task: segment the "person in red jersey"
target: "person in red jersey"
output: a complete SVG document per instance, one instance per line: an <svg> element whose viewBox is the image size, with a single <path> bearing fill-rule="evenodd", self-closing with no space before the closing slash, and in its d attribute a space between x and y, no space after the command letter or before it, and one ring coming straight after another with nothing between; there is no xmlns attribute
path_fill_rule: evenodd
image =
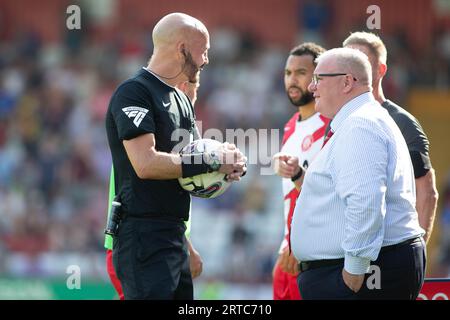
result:
<svg viewBox="0 0 450 320"><path fill-rule="evenodd" d="M289 239L292 216L299 193L298 185L302 171L300 167L307 168L323 145L325 130L330 121L315 111L314 98L307 88L312 79L313 72L315 67L315 59L326 50L315 43L304 43L292 49L286 62L284 77L285 88L290 101L297 111L285 125L281 151L273 156L274 169L277 175L283 177L282 183L284 202L285 231L278 258L273 269L273 299L278 300L296 300L301 299L297 283L298 262L290 251Z"/></svg>

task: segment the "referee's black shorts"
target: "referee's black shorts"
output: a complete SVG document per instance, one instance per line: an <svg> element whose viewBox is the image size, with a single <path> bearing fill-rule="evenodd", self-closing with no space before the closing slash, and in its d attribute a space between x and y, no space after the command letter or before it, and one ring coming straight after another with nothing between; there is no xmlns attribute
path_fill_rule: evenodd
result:
<svg viewBox="0 0 450 320"><path fill-rule="evenodd" d="M190 271L187 245L185 235L186 226L182 220L174 221L158 218L146 218L126 217L120 224L117 237L114 238L113 261L115 270L123 288L125 299L157 299L170 300L174 299L193 300L193 286Z"/></svg>

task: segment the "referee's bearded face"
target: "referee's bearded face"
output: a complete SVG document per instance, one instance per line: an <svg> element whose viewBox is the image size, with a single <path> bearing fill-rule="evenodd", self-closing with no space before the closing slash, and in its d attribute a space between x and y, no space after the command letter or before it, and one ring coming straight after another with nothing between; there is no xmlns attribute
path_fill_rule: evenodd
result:
<svg viewBox="0 0 450 320"><path fill-rule="evenodd" d="M184 50L184 55L185 59L183 69L185 74L189 81L193 83L197 81L199 72L209 63L208 53L209 47L209 35L203 35L198 37L199 38L191 42L191 50Z"/></svg>
<svg viewBox="0 0 450 320"><path fill-rule="evenodd" d="M314 68L313 61L313 57L308 54L299 56L291 55L287 58L284 74L284 79L285 89L289 99L296 108L307 104L314 100L312 93L308 91L308 85L311 81Z"/></svg>
<svg viewBox="0 0 450 320"><path fill-rule="evenodd" d="M189 52L188 51L185 55L185 60L183 68L184 69L184 73L188 79L189 82L194 81L196 78L201 69L194 60L191 53Z"/></svg>

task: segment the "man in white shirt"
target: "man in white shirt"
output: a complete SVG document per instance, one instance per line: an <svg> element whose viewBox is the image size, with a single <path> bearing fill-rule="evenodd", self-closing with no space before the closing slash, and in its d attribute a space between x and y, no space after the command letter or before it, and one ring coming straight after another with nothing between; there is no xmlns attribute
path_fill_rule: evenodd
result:
<svg viewBox="0 0 450 320"><path fill-rule="evenodd" d="M305 173L302 190L298 199L292 222L291 245L295 256L300 261L299 288L304 299L416 299L423 283L425 267L425 248L422 236L425 232L419 225L415 202L414 172L405 141L398 127L388 113L372 96L371 67L367 57L360 51L348 48L329 50L320 56L309 89L314 94L317 111L331 119L332 136Z"/></svg>

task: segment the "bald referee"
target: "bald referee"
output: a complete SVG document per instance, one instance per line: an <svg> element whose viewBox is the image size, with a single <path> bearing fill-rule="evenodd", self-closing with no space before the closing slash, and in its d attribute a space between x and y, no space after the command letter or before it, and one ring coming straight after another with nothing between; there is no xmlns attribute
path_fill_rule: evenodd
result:
<svg viewBox="0 0 450 320"><path fill-rule="evenodd" d="M104 246L106 250L106 264L107 272L120 300L124 300L123 290L114 268L112 259L113 239L110 234L106 234L105 237ZM189 262L192 279L194 279L202 273L203 267L203 262L201 256L195 248L190 240L190 232L191 220L186 222L187 229L185 233L189 251ZM176 86L187 95L191 101L192 105L194 106L197 99L198 89L200 85L199 75L195 82L186 81ZM114 173L113 167L111 170L109 186L108 209L108 219L110 218L109 214L111 209L111 204L116 195ZM198 133L194 135L194 140L200 138Z"/></svg>
<svg viewBox="0 0 450 320"><path fill-rule="evenodd" d="M190 209L190 195L180 187L177 178L193 176L208 172L217 171L227 174L230 180L239 180L245 170L245 156L233 145L223 144L217 152L182 156L172 152L175 146L189 143L173 133L177 131L189 132L192 140L195 129L195 117L193 107L188 97L174 86L183 82L195 80L203 67L208 63L209 33L203 23L194 17L180 13L172 13L162 18L155 26L152 34L154 50L148 65L118 87L112 96L106 116L106 129L113 162L116 191L119 200L122 219L113 242L113 264L124 293L125 299L180 299L189 300L193 298L193 288L189 265L187 243L184 235Z"/></svg>

